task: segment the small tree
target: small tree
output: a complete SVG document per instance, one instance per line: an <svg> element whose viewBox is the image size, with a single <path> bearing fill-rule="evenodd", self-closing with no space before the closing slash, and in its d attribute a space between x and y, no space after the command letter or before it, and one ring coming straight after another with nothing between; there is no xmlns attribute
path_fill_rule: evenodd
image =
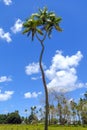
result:
<svg viewBox="0 0 87 130"><path fill-rule="evenodd" d="M31 33L32 37L32 40L33 42L35 35L36 37L40 43L42 48L40 55L39 64L42 76L43 86L44 84L45 96L45 103L46 107L45 118L45 130L48 130L48 117L49 109L48 96L48 92L46 82L45 76L42 64L42 59L44 51L44 42L47 36L50 38L52 31L54 28L58 31L62 31L62 30L59 25L59 24L61 20L61 18L56 16L54 12L48 12L47 8L42 9L44 10L39 9L39 12L31 15L32 16L23 23L23 27L25 28L23 32L23 34L27 34L28 37ZM42 40L41 38L42 35Z"/></svg>
<svg viewBox="0 0 87 130"><path fill-rule="evenodd" d="M27 114L28 110L26 108L25 110L26 116L25 121L26 125L28 123Z"/></svg>
<svg viewBox="0 0 87 130"><path fill-rule="evenodd" d="M7 123L10 124L21 124L22 121L20 116L18 112L16 111L14 112L13 112L7 115Z"/></svg>
<svg viewBox="0 0 87 130"><path fill-rule="evenodd" d="M87 90L84 94L84 98L82 99L80 99L80 100L82 107L81 114L82 122L83 124L87 124Z"/></svg>
<svg viewBox="0 0 87 130"><path fill-rule="evenodd" d="M29 121L29 123L37 123L38 119L36 115L36 106L32 106L34 107L31 107L31 113L28 119Z"/></svg>

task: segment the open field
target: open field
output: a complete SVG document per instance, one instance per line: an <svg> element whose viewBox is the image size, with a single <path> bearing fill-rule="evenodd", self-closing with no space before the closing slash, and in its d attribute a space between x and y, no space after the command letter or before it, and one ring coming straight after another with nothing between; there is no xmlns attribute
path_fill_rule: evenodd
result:
<svg viewBox="0 0 87 130"><path fill-rule="evenodd" d="M29 125L0 125L0 130L44 130L44 127L43 126ZM81 127L77 126L79 127L73 127L72 125L72 127L58 126L51 126L50 125L49 130L87 130L87 127Z"/></svg>

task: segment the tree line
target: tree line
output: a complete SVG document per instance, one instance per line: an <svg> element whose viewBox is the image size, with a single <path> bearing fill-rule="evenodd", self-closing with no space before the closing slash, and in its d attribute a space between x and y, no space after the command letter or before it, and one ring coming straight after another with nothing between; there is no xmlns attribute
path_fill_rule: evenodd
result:
<svg viewBox="0 0 87 130"><path fill-rule="evenodd" d="M87 92L85 92L84 97L79 99L79 100L77 103L74 99L68 100L68 99L65 95L61 94L57 94L56 92L53 92L51 96L51 97L54 96L54 101L53 103L51 98L51 104L49 106L49 124L59 123L59 124L63 125L67 124L68 125L72 124L75 125L83 125L87 124ZM49 101L50 103L50 100Z"/></svg>
<svg viewBox="0 0 87 130"><path fill-rule="evenodd" d="M52 125L52 124L67 125L86 125L87 123L87 92L85 92L84 97L79 99L79 100L80 101L76 102L72 99L73 100L68 100L68 98L63 94L61 94L54 92L50 94L49 95L49 112L48 117L49 117L48 121L49 123L47 124ZM36 106L32 106L34 107L31 107L31 110L30 115L26 115L26 117L20 116L19 111L15 110L17 111L11 113L5 114L0 114L0 124L22 124L20 123L29 124L33 124L42 123L43 125L45 118L45 107L41 107L39 110ZM28 111L26 108L25 110L26 114Z"/></svg>
<svg viewBox="0 0 87 130"><path fill-rule="evenodd" d="M20 116L18 111L16 111L11 113L5 114L0 114L0 124L20 124L22 121L21 116Z"/></svg>

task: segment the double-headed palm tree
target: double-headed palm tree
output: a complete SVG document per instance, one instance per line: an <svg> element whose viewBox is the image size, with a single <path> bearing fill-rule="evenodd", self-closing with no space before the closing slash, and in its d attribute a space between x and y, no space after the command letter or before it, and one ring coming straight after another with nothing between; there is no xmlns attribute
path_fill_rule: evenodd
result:
<svg viewBox="0 0 87 130"><path fill-rule="evenodd" d="M48 130L48 121L49 107L48 96L48 92L46 82L45 75L42 64L42 59L44 51L44 42L47 36L50 38L51 34L53 29L56 29L58 31L62 31L62 30L59 25L59 24L61 20L61 18L56 16L54 12L48 12L48 9L46 7L42 9L39 9L39 12L37 13L32 14L31 17L26 20L23 24L24 29L23 34L27 34L27 36L31 35L32 39L33 42L35 35L36 37L40 43L42 48L40 55L39 61L40 71L41 69L42 79L43 83L45 92L45 104L46 108L45 117L45 130Z"/></svg>

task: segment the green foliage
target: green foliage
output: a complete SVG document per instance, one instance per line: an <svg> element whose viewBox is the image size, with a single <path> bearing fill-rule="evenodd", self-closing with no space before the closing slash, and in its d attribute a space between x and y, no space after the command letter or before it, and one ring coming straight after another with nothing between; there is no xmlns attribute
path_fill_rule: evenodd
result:
<svg viewBox="0 0 87 130"><path fill-rule="evenodd" d="M16 112L11 112L13 113L8 114L7 119L7 123L12 124L20 124L21 123L21 119L20 115Z"/></svg>
<svg viewBox="0 0 87 130"><path fill-rule="evenodd" d="M28 37L31 33L32 37L32 42L34 39L34 35L35 37L36 33L40 35L44 35L44 32L47 32L49 38L50 38L52 31L54 28L58 31L62 31L62 30L59 25L60 21L61 21L61 17L57 17L54 12L48 12L48 10L45 6L45 8L42 9L44 10L40 9L39 8L39 12L37 13L32 14L30 17L31 18L26 19L26 20L23 24L24 29L23 34L26 34L27 32Z"/></svg>
<svg viewBox="0 0 87 130"><path fill-rule="evenodd" d="M53 118L50 120L50 124L57 124L58 123L58 119L54 118Z"/></svg>
<svg viewBox="0 0 87 130"><path fill-rule="evenodd" d="M3 114L0 114L0 124L6 124L7 122L7 115Z"/></svg>

